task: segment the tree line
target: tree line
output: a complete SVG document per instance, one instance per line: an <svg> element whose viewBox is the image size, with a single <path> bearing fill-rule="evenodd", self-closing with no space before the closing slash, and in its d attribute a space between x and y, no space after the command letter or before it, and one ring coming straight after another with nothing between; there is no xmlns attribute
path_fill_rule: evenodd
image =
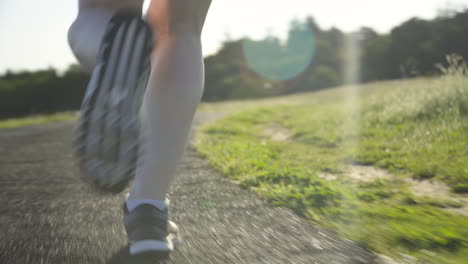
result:
<svg viewBox="0 0 468 264"><path fill-rule="evenodd" d="M51 68L50 69L31 72L25 71L13 73L7 71L0 79L0 119L25 116L35 114L45 114L79 109L89 77L78 65L72 65L62 74L58 74L56 70Z"/></svg>
<svg viewBox="0 0 468 264"><path fill-rule="evenodd" d="M249 63L245 50L251 40L245 39L225 42L218 53L206 58L207 78L204 99L209 101L236 98L246 98L316 90L336 86L350 82L346 71L350 68L348 55L350 43L354 41L357 48L357 60L360 67L357 78L359 82L364 82L437 75L438 71L436 65L445 61L445 55L456 53L468 60L468 10L460 12L451 12L446 15L430 20L415 18L409 20L395 27L387 34L380 34L371 28L365 27L356 32L345 33L336 28L323 29L311 18L307 18L303 21L292 21L287 41L283 43L276 37L271 36L259 41L254 41L258 47L257 53L263 53L275 45L276 55L282 50L292 50L296 49L302 54L307 54L309 50L314 50L314 55L304 70L292 78L279 81L267 74L273 71L267 67L283 66L283 71L287 71L291 66L303 63L295 58L295 54L278 58L271 56L256 56L257 65L267 65L262 69L258 70ZM296 45L302 41L303 44L313 45L313 49Z"/></svg>
<svg viewBox="0 0 468 264"><path fill-rule="evenodd" d="M431 20L413 18L392 29L389 33L380 34L371 28L361 28L358 32L346 33L336 28L322 29L311 17L291 22L287 40L282 40L275 36L269 36L258 41L247 38L235 40L226 40L217 53L205 58L205 91L203 97L203 101L213 101L262 97L317 90L344 84L350 81L346 72L349 68L349 46L354 45L359 67L357 74L359 81L363 82L437 75L436 64L444 61L447 54L456 53L468 59L468 10L460 12L451 12ZM78 109L88 81L90 77L76 65L71 65L62 75L53 69L30 72L7 72L0 77L0 118L5 118Z"/></svg>

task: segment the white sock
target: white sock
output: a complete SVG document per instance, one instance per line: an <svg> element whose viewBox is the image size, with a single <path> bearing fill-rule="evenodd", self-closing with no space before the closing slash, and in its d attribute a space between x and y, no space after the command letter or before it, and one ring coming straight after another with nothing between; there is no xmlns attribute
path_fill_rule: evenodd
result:
<svg viewBox="0 0 468 264"><path fill-rule="evenodd" d="M116 12L125 7L137 8L141 8L143 1L131 0L110 1L106 0L79 0L79 9L78 16L68 30L68 41L71 49L78 61L87 72L92 72L96 62L98 52L107 27L108 23Z"/></svg>
<svg viewBox="0 0 468 264"><path fill-rule="evenodd" d="M70 27L68 33L68 42L73 53L83 68L91 73L95 65L100 45L104 36L107 25L114 13L111 9L100 8L81 9L73 24Z"/></svg>
<svg viewBox="0 0 468 264"><path fill-rule="evenodd" d="M168 207L168 203L167 199L166 201L155 200L147 199L138 200L128 199L126 201L126 205L129 212L131 212L140 205L147 204L151 205L157 208L162 211L165 211Z"/></svg>

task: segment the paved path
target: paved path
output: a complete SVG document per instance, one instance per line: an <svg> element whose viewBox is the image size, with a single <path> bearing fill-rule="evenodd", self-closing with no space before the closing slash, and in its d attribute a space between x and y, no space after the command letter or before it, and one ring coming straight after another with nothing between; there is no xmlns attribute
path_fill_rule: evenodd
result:
<svg viewBox="0 0 468 264"><path fill-rule="evenodd" d="M71 123L65 122L13 129L0 130L0 263L158 263L149 259L131 259L127 252L126 238L123 228L121 207L125 194L111 195L100 193L79 180L77 169L73 163L70 146ZM250 263L307 263L374 263L375 256L351 243L317 227L286 210L272 206L259 199L252 193L237 186L212 169L193 149L189 148L179 169L178 176L170 195L172 202L172 219L180 225L183 243L166 263ZM197 116L196 125L207 120L208 116Z"/></svg>

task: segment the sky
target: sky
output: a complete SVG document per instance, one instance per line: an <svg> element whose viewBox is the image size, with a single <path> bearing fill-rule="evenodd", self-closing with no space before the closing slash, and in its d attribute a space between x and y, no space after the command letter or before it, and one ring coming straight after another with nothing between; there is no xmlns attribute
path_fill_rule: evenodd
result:
<svg viewBox="0 0 468 264"><path fill-rule="evenodd" d="M321 1L307 0L213 0L203 34L203 43L205 56L216 52L222 42L227 39L235 39L246 36L256 39L260 39L269 33L284 37L287 31L289 23L293 18L302 19L308 16L313 16L320 27L325 29L335 27L347 32L356 30L363 26L371 27L381 33L389 32L393 27L413 17L429 19L434 18L440 9L450 6L457 8L468 7L468 0L353 0L327 0ZM51 66L60 70L76 62L68 46L67 39L67 29L77 15L77 0L0 0L0 73L4 73L8 69L15 71L43 69Z"/></svg>

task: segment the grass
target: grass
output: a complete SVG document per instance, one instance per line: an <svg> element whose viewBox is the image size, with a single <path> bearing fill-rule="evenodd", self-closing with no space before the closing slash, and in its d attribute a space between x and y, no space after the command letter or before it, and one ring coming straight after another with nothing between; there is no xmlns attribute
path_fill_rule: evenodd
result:
<svg viewBox="0 0 468 264"><path fill-rule="evenodd" d="M465 263L468 252L468 222L466 217L446 212L442 208L457 208L461 206L459 202L429 197L414 197L405 178L432 179L444 182L451 187L453 192L466 193L468 184L468 96L468 77L452 75L444 77L374 83L359 87L359 94L350 94L351 87L344 87L318 92L259 101L238 102L231 102L224 108L222 104L205 105L206 109L229 113L227 117L202 128L195 143L200 152L208 158L213 166L245 187L250 188L274 204L292 209L296 213L353 240L369 249L401 259L406 255L414 256L420 263ZM381 179L366 183L358 183L346 177L347 168L353 164L371 165L385 169L396 175L391 179ZM290 139L285 141L275 141L265 132L272 124L285 128L290 133ZM336 179L327 181L319 176L324 173L336 175Z"/></svg>
<svg viewBox="0 0 468 264"><path fill-rule="evenodd" d="M468 100L468 77L452 73L442 78L422 79L373 83L358 88L357 93L349 93L357 87L344 87L313 93L267 99L221 103L203 104L199 111L224 112L228 117L202 128L197 138L196 146L211 162L213 166L275 204L289 208L296 213L355 241L366 248L400 259L410 255L420 263L465 263L468 252L468 222L466 217L445 212L443 208L458 208L463 206L455 200L430 197L418 197L410 192L405 177L440 180L450 186L453 193L468 194ZM396 177L389 179L379 179L365 183L359 183L346 177L347 168L353 164L371 165L391 171ZM48 115L0 121L0 129L75 119L76 113L60 113ZM265 131L273 125L287 129L290 139L283 141L275 141ZM319 176L324 173L335 175L335 180L325 180Z"/></svg>
<svg viewBox="0 0 468 264"><path fill-rule="evenodd" d="M23 126L32 125L44 124L45 123L61 121L67 121L76 119L76 112L62 112L64 113L59 113L47 115L36 115L28 117L22 118L16 118L10 119L0 120L0 129L14 128Z"/></svg>

